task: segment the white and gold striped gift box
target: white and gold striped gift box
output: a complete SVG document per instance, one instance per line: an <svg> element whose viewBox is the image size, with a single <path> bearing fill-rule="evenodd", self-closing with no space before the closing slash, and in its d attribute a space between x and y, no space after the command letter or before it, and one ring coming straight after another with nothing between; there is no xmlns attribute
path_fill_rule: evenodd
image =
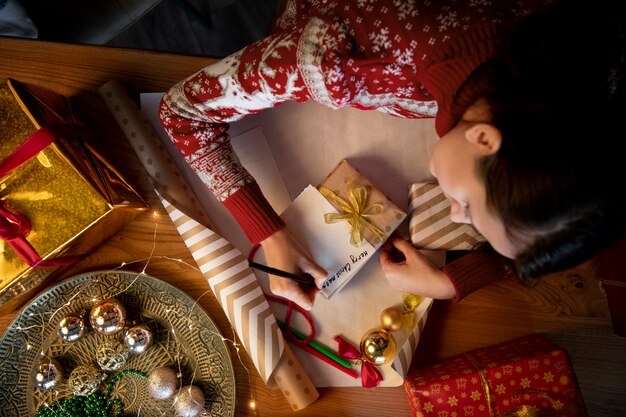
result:
<svg viewBox="0 0 626 417"><path fill-rule="evenodd" d="M451 205L449 199L445 197L439 185L435 183L413 183L409 190L409 229L411 240L414 246L420 249L439 250L470 250L478 243L485 240L471 225L451 222L450 211Z"/></svg>

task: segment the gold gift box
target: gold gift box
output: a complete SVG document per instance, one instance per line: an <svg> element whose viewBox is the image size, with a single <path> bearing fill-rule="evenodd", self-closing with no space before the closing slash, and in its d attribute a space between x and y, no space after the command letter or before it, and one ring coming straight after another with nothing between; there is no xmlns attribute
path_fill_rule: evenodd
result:
<svg viewBox="0 0 626 417"><path fill-rule="evenodd" d="M148 206L139 195L123 178L120 174L85 142L81 136L59 137L22 165L0 179L0 197L11 212L19 212L30 221L32 228L26 239L42 259L51 260L59 257L87 255L123 227ZM4 160L29 137L42 127L56 125L78 125L67 99L51 91L23 84L11 79L7 79L0 83L0 162ZM27 295L31 295L43 282L61 273L64 267L30 267L5 240L0 240L0 310L9 310L16 307Z"/></svg>

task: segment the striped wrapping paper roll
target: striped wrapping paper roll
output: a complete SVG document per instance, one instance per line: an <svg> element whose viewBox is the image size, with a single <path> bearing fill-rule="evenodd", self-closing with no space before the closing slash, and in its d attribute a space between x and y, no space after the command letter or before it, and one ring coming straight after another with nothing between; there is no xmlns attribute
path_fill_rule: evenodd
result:
<svg viewBox="0 0 626 417"><path fill-rule="evenodd" d="M299 411L318 399L319 393L299 361L284 339L254 272L248 268L247 258L233 245L213 230L205 208L200 206L192 191L173 162L173 158L164 148L158 137L141 111L118 81L113 80L100 87L99 92L146 169L155 185L155 190L163 205L193 257L263 380L272 388L277 386L283 393L292 409Z"/></svg>
<svg viewBox="0 0 626 417"><path fill-rule="evenodd" d="M451 205L438 184L434 183L416 183L411 185L409 192L409 229L411 240L414 246L420 249L439 250L470 250L478 243L485 240L471 225L451 222L450 211Z"/></svg>
<svg viewBox="0 0 626 417"><path fill-rule="evenodd" d="M216 298L229 319L263 379L271 388L275 383L281 389L292 408L298 410L304 408L317 399L319 394L306 372L285 342L280 329L254 273L248 266L247 258L227 240L182 212L161 196L162 203L192 254L200 270L206 278Z"/></svg>

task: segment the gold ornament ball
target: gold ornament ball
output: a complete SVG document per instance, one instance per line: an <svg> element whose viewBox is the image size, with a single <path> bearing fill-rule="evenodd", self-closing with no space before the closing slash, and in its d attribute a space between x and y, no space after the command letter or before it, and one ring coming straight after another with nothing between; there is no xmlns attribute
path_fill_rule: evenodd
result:
<svg viewBox="0 0 626 417"><path fill-rule="evenodd" d="M115 334L124 328L126 324L126 311L124 307L117 299L109 298L97 304L91 309L89 317L92 328L97 332L101 334Z"/></svg>
<svg viewBox="0 0 626 417"><path fill-rule="evenodd" d="M396 342L394 337L390 332L383 328L375 328L366 332L362 338L360 344L360 349L361 353L366 360L376 365L384 365L392 361L396 354Z"/></svg>
<svg viewBox="0 0 626 417"><path fill-rule="evenodd" d="M69 387L76 396L87 396L95 392L98 388L101 382L108 376L101 372L96 366L89 364L85 365L80 365L73 370L69 376L68 385Z"/></svg>
<svg viewBox="0 0 626 417"><path fill-rule="evenodd" d="M114 339L104 340L104 342L98 346L96 354L96 360L101 369L105 371L115 371L121 369L123 365L127 362L130 353L127 347L123 344Z"/></svg>
<svg viewBox="0 0 626 417"><path fill-rule="evenodd" d="M403 327L403 322L404 318L402 312L399 308L395 307L389 307L384 310L381 314L380 319L381 324L383 328L390 331L394 331L398 330Z"/></svg>

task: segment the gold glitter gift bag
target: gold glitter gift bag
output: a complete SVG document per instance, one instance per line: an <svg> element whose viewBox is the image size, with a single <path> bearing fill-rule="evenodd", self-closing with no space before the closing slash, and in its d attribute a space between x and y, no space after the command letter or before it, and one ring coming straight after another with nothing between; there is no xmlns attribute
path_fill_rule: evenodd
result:
<svg viewBox="0 0 626 417"><path fill-rule="evenodd" d="M118 172L90 147L83 139L88 133L87 128L76 121L66 98L51 91L24 85L10 78L0 83L0 311L14 309L30 295L46 280L50 279L91 251L127 224L140 212L148 208L146 203Z"/></svg>

